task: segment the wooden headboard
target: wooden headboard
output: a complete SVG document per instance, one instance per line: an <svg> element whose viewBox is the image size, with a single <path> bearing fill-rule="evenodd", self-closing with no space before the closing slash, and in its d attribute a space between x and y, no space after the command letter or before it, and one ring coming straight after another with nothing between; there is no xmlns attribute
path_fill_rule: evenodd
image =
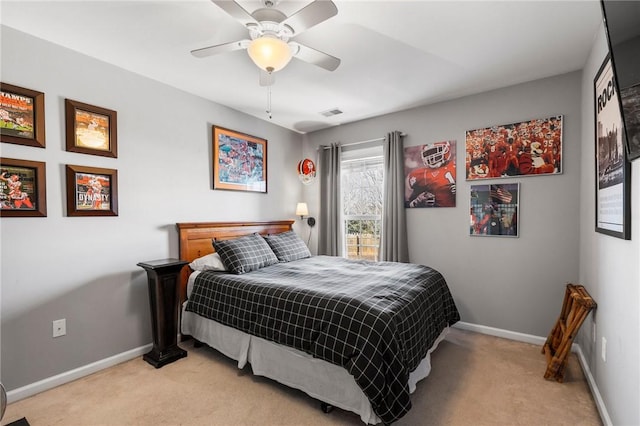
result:
<svg viewBox="0 0 640 426"><path fill-rule="evenodd" d="M176 224L179 236L179 258L186 261L190 262L198 258L214 252L213 239L223 240L236 238L241 236L255 233L259 233L263 235L280 233L291 230L294 220L284 220L282 221L256 222L203 222L181 223ZM179 300L180 306L186 299L186 289L188 277L191 271L189 267L185 266L181 272L179 287Z"/></svg>

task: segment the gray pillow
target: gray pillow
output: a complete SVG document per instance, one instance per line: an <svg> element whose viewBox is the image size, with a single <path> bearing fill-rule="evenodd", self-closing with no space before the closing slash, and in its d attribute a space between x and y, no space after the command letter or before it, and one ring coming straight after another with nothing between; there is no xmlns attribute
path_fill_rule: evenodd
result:
<svg viewBox="0 0 640 426"><path fill-rule="evenodd" d="M213 240L213 246L227 269L231 272L237 274L241 274L259 269L263 267L278 263L278 259L264 239L261 235L255 233L234 239L218 241Z"/></svg>
<svg viewBox="0 0 640 426"><path fill-rule="evenodd" d="M312 256L308 248L302 239L293 231L288 231L282 233L265 236L264 238L275 254L280 262L287 262L310 257Z"/></svg>

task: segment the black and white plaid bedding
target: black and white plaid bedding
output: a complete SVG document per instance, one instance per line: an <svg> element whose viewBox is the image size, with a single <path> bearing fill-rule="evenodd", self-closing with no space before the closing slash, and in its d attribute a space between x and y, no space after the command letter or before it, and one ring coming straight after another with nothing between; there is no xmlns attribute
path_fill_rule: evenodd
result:
<svg viewBox="0 0 640 426"><path fill-rule="evenodd" d="M426 266L400 263L357 261L336 257L316 256L285 263L280 263L241 275L206 270L197 276L186 310L254 335L307 352L313 356L346 368L369 399L376 414L386 423L391 423L404 415L411 407L408 379L409 373L417 367L444 328L461 319L444 279L440 273Z"/></svg>

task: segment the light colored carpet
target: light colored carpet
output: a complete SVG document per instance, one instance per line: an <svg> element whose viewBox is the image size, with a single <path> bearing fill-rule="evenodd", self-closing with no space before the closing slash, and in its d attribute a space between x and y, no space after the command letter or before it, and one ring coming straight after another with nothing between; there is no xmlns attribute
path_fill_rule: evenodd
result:
<svg viewBox="0 0 640 426"><path fill-rule="evenodd" d="M327 415L321 411L319 402L298 391L292 390L273 381L252 375L250 369L238 370L235 362L207 347L195 349L186 341L182 346L188 350L188 357L157 369L138 358L9 405L3 424L25 417L32 426L147 425L363 425L357 415L337 409ZM546 363L539 346L453 329L432 357L433 369L430 376L419 384L412 398L413 409L395 425L407 426L426 425L522 426L541 425L601 425L599 415L575 354L571 356L563 383L544 380Z"/></svg>

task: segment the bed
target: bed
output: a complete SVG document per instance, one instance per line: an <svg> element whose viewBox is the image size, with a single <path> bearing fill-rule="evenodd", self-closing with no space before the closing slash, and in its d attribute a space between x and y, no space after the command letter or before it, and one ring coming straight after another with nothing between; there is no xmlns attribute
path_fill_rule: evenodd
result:
<svg viewBox="0 0 640 426"><path fill-rule="evenodd" d="M217 269L193 271L191 267L185 267L181 274L179 293L181 304L181 332L238 361L239 369L250 363L254 374L267 377L304 392L328 406L333 406L357 413L366 424L391 423L402 417L411 407L410 395L418 382L429 374L431 353L445 336L449 327L460 318L445 281L440 273L426 266L385 262L349 261L342 258L323 256L298 256L298 252L280 244L284 241L308 251L292 230L293 221L177 223L181 258L200 270L200 260L220 255L226 265L237 273L223 272ZM245 241L258 245L268 260L253 268L234 270L235 257L229 255L229 248L244 247ZM219 253L213 256L215 243Z"/></svg>

